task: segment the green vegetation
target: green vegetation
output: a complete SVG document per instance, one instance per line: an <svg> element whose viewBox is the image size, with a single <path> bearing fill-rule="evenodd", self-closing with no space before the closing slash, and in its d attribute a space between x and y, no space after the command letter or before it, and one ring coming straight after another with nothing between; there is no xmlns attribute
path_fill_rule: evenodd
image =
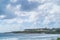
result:
<svg viewBox="0 0 60 40"><path fill-rule="evenodd" d="M53 29L45 28L42 28L38 29L26 29L23 31L15 31L10 33L41 33L52 34L60 34L60 28L51 28Z"/></svg>
<svg viewBox="0 0 60 40"><path fill-rule="evenodd" d="M57 38L57 40L60 40L60 38Z"/></svg>

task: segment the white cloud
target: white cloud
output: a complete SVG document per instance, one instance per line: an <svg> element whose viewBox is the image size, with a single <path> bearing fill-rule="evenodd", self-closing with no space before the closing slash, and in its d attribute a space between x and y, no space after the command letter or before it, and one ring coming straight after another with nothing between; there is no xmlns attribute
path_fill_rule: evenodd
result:
<svg viewBox="0 0 60 40"><path fill-rule="evenodd" d="M6 17L5 15L0 15L0 19L2 19Z"/></svg>
<svg viewBox="0 0 60 40"><path fill-rule="evenodd" d="M17 16L18 17L25 16L29 16L29 19L26 19L26 21L31 22L33 22L37 20L41 13L42 16L44 14L45 16L45 13L43 13L46 9L50 10L49 9L52 5L54 3L46 3L42 5L41 5L36 9L38 10L28 12L24 12L19 10L21 7L21 5L16 5L16 7L13 7L11 8L13 11ZM41 1L41 0L27 0L30 1ZM42 1L46 1L47 0L43 0ZM8 6L9 8L9 5ZM38 15L39 15L39 16L38 17ZM21 22L22 22L22 21L21 20Z"/></svg>
<svg viewBox="0 0 60 40"><path fill-rule="evenodd" d="M43 3L48 0L28 0L28 2L36 2Z"/></svg>
<svg viewBox="0 0 60 40"><path fill-rule="evenodd" d="M51 16L46 16L44 22L43 23L47 25L50 21L52 18Z"/></svg>
<svg viewBox="0 0 60 40"><path fill-rule="evenodd" d="M37 17L37 13L35 12L19 12L21 11L17 12L17 16L20 17L22 16L29 17L29 18L25 20L23 18L23 20L27 22L31 22L35 21Z"/></svg>
<svg viewBox="0 0 60 40"><path fill-rule="evenodd" d="M21 6L20 4L15 6L11 6L13 5L9 3L10 4L6 5L6 9L10 11L14 11L13 12L20 10Z"/></svg>
<svg viewBox="0 0 60 40"><path fill-rule="evenodd" d="M16 13L18 17L25 16L26 17L30 17L24 21L30 22L33 22L37 20L38 19L38 15L41 14L35 11L25 12L21 11L17 11Z"/></svg>
<svg viewBox="0 0 60 40"><path fill-rule="evenodd" d="M12 7L12 5L10 3L6 5L6 9L11 11Z"/></svg>
<svg viewBox="0 0 60 40"><path fill-rule="evenodd" d="M7 24L19 23L18 24L25 22L26 21L19 18L15 18L13 19L7 19L3 21Z"/></svg>
<svg viewBox="0 0 60 40"><path fill-rule="evenodd" d="M25 22L25 20L18 18L16 21L17 23L21 23Z"/></svg>
<svg viewBox="0 0 60 40"><path fill-rule="evenodd" d="M9 24L8 26L9 26L9 27L5 27L9 29L6 29L4 28L3 32L4 30L7 31L7 30L10 31L11 30L12 31L12 30L19 30L19 29L22 23L24 23L24 22L29 22L29 23L32 23L32 25L30 25L31 27L28 27L28 28L38 28L38 27L35 27L35 24L37 24L37 21L38 21L38 23L41 23L45 27L45 26L49 26L48 23L50 23L51 21L54 21L55 22L56 21L56 24L58 24L59 21L57 22L57 20L59 20L60 19L60 17L59 17L60 15L59 15L60 14L60 11L59 10L60 10L60 6L59 6L53 3L53 2L46 2L46 0L28 0L29 2L39 2L39 3L44 3L44 4L40 5L36 8L36 10L30 11L28 13L27 11L21 11L21 5L19 4L15 6L13 6L10 4L7 5L6 8L9 11L13 12L13 14L15 14L16 15L16 18L13 19L6 19L6 20L4 20L4 23L6 23L6 25ZM23 19L21 17L28 17L27 19ZM43 17L43 20L42 23L40 22L40 20L42 20ZM4 18L4 16L2 16L0 18ZM59 15L59 16L56 16L56 14ZM13 25L10 27L10 25ZM59 14L57 14L58 12ZM14 23L16 23L15 25ZM50 0L47 0L50 1ZM15 28L13 29L13 28ZM45 2L45 3L44 3ZM39 21L38 21L39 20ZM24 25L24 24L23 24ZM38 25L37 25L38 26ZM2 30L2 29L1 30Z"/></svg>
<svg viewBox="0 0 60 40"><path fill-rule="evenodd" d="M7 32L16 31L20 30L20 26L18 25L11 25L13 26L9 25L3 25L5 26L1 25L0 26L0 33Z"/></svg>
<svg viewBox="0 0 60 40"><path fill-rule="evenodd" d="M13 3L16 3L18 1L16 0L9 0Z"/></svg>
<svg viewBox="0 0 60 40"><path fill-rule="evenodd" d="M14 19L8 19L4 20L6 24L10 24L15 22L16 21L15 17Z"/></svg>
<svg viewBox="0 0 60 40"><path fill-rule="evenodd" d="M34 11L30 12L29 11L30 15L28 21L31 22L37 21L36 20L38 16L38 13Z"/></svg>
<svg viewBox="0 0 60 40"><path fill-rule="evenodd" d="M7 10L12 11L16 16L17 14L17 17L25 16L30 18L25 20L26 21L31 22L36 21L37 17L37 15L41 14L36 12L38 11L34 11L26 12L20 11L21 5L20 4L15 6L14 8L11 4L9 4L6 6ZM22 22L22 21L21 20L21 22Z"/></svg>
<svg viewBox="0 0 60 40"><path fill-rule="evenodd" d="M53 5L51 10L48 12L52 14L56 13L60 13L59 9L60 11L60 6L58 5Z"/></svg>
<svg viewBox="0 0 60 40"><path fill-rule="evenodd" d="M16 9L19 9L19 11L21 7L20 3L19 5L16 5Z"/></svg>

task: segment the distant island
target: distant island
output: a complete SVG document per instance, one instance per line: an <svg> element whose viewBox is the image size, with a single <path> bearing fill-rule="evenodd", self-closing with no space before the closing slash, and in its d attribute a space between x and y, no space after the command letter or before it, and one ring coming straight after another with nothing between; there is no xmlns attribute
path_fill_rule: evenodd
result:
<svg viewBox="0 0 60 40"><path fill-rule="evenodd" d="M9 33L38 33L43 34L41 33L48 34L60 34L60 28L51 28L53 29L47 28L40 28L36 29L26 29L23 31L14 31Z"/></svg>

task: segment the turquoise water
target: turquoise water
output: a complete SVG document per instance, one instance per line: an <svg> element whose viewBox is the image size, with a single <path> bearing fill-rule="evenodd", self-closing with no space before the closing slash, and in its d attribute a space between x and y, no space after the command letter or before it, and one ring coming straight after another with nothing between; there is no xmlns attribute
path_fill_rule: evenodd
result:
<svg viewBox="0 0 60 40"><path fill-rule="evenodd" d="M60 34L0 34L0 40L56 40L59 36L60 38Z"/></svg>

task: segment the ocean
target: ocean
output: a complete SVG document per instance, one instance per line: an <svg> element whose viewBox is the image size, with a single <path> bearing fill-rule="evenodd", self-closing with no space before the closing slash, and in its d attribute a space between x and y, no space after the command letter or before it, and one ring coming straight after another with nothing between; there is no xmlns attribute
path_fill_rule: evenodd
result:
<svg viewBox="0 0 60 40"><path fill-rule="evenodd" d="M0 35L0 40L58 40L56 39L60 37L60 34L32 34L22 33L18 34L6 33L8 34L4 33L2 34L1 32Z"/></svg>

